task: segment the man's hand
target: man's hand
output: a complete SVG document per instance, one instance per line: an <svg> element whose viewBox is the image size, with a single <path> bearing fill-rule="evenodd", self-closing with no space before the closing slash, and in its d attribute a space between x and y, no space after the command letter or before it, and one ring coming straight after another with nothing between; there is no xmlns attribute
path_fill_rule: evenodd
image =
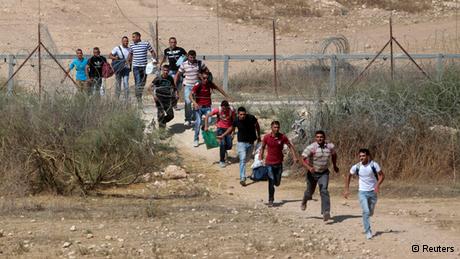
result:
<svg viewBox="0 0 460 259"><path fill-rule="evenodd" d="M348 199L349 194L350 194L349 190L347 190L343 192L343 197L346 199Z"/></svg>
<svg viewBox="0 0 460 259"><path fill-rule="evenodd" d="M200 105L196 104L198 103L193 103L193 109L196 110L200 109Z"/></svg>
<svg viewBox="0 0 460 259"><path fill-rule="evenodd" d="M159 98L156 96L153 97L155 102L159 101Z"/></svg>
<svg viewBox="0 0 460 259"><path fill-rule="evenodd" d="M379 185L376 185L374 191L377 195L379 192Z"/></svg>
<svg viewBox="0 0 460 259"><path fill-rule="evenodd" d="M206 126L204 126L203 130L206 131L208 131L208 127ZM222 136L217 136L217 138L218 138Z"/></svg>
<svg viewBox="0 0 460 259"><path fill-rule="evenodd" d="M335 173L338 173L339 172L339 168L335 165L334 164L334 169Z"/></svg>
<svg viewBox="0 0 460 259"><path fill-rule="evenodd" d="M312 166L311 165L308 169L309 172L312 173L316 173L316 171L314 167Z"/></svg>

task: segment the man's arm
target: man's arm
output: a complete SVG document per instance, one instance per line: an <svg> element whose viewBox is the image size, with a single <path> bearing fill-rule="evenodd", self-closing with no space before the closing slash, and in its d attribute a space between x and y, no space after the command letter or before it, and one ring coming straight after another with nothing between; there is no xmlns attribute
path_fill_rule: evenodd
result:
<svg viewBox="0 0 460 259"><path fill-rule="evenodd" d="M228 135L234 131L235 127L231 126L233 127L229 127L223 134L218 137L222 138L227 135ZM204 123L207 124L207 122ZM205 128L206 130L206 127Z"/></svg>
<svg viewBox="0 0 460 259"><path fill-rule="evenodd" d="M334 151L331 156L332 156L332 161L334 169L334 170L337 174L339 172L339 168L337 166L337 153Z"/></svg>
<svg viewBox="0 0 460 259"><path fill-rule="evenodd" d="M116 54L115 56L112 52L110 53L109 54L109 59L115 60L119 60L120 59Z"/></svg>
<svg viewBox="0 0 460 259"><path fill-rule="evenodd" d="M267 143L262 142L261 150L260 151L259 156L259 160L263 161L265 148L266 144Z"/></svg>
<svg viewBox="0 0 460 259"><path fill-rule="evenodd" d="M222 94L227 100L228 101L232 101L232 98L220 87L215 84L214 83L214 88Z"/></svg>
<svg viewBox="0 0 460 259"><path fill-rule="evenodd" d="M379 171L378 174L378 181L374 191L376 192L374 193L378 193L380 188L380 185L383 183L385 176L383 172L384 171Z"/></svg>
<svg viewBox="0 0 460 259"><path fill-rule="evenodd" d="M261 142L260 126L257 120L256 120L255 124L255 128L257 137L257 142Z"/></svg>
<svg viewBox="0 0 460 259"><path fill-rule="evenodd" d="M293 144L289 141L287 144L290 149L291 153L292 153L293 159L294 164L298 162L299 160L297 152Z"/></svg>
<svg viewBox="0 0 460 259"><path fill-rule="evenodd" d="M61 85L67 77L70 77L69 72L70 74L71 68L67 68L67 71L66 69L65 74L62 80L61 81Z"/></svg>
<svg viewBox="0 0 460 259"><path fill-rule="evenodd" d="M131 51L130 51L128 55L127 62L128 66L130 64L132 64L133 55Z"/></svg>
<svg viewBox="0 0 460 259"><path fill-rule="evenodd" d="M345 186L343 194L344 198L348 199L349 193L350 195L349 188L349 187L352 175L349 172L345 178Z"/></svg>
<svg viewBox="0 0 460 259"><path fill-rule="evenodd" d="M152 58L157 59L157 55L154 49L152 47L152 50L150 52L152 56Z"/></svg>
<svg viewBox="0 0 460 259"><path fill-rule="evenodd" d="M177 86L178 83L181 75L184 73L180 72L180 69L175 75L174 80L174 84Z"/></svg>

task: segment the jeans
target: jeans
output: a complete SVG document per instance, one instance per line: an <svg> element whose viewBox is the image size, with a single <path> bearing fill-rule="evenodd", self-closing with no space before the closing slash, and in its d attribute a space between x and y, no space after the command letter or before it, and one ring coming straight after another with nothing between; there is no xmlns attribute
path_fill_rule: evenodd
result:
<svg viewBox="0 0 460 259"><path fill-rule="evenodd" d="M195 115L194 134L194 140L197 141L199 140L200 127L201 127L202 120L202 116L203 116L211 112L211 107L202 107L197 110L194 110ZM209 125L210 121L211 118L208 119L208 123Z"/></svg>
<svg viewBox="0 0 460 259"><path fill-rule="evenodd" d="M120 98L121 92L121 87L123 83L123 89L125 101L127 101L129 96L129 73L119 73L115 74L115 76L116 81L115 82L115 94L118 100Z"/></svg>
<svg viewBox="0 0 460 259"><path fill-rule="evenodd" d="M330 198L328 190L329 174L329 170L318 173L317 172L313 173L308 172L306 175L307 188L304 194L302 203L306 204L308 200L311 200L317 184L320 189L321 203L321 214L328 213L330 212Z"/></svg>
<svg viewBox="0 0 460 259"><path fill-rule="evenodd" d="M237 142L237 148L239 160L239 164L240 180L243 181L246 179L246 164L247 162L250 158L252 151L254 147L254 144L245 142Z"/></svg>
<svg viewBox="0 0 460 259"><path fill-rule="evenodd" d="M282 164L277 164L275 165L266 165L268 172L268 185L269 197L269 201L274 202L275 186L277 186L277 188L280 184L282 175L283 168Z"/></svg>
<svg viewBox="0 0 460 259"><path fill-rule="evenodd" d="M102 78L98 77L97 78L93 78L93 80L91 82L91 90L90 90L92 95L94 95L99 96L101 91L102 82Z"/></svg>
<svg viewBox="0 0 460 259"><path fill-rule="evenodd" d="M173 103L173 99L171 98L160 98L158 99L160 100L156 101L157 111L157 117L159 125L160 128L164 128L166 127L166 123L170 122L174 117Z"/></svg>
<svg viewBox="0 0 460 259"><path fill-rule="evenodd" d="M377 196L375 192L373 191L359 191L358 195L360 204L363 211L362 213L363 217L363 224L365 233L367 233L371 231L370 222L370 216L372 216L377 202Z"/></svg>
<svg viewBox="0 0 460 259"><path fill-rule="evenodd" d="M192 104L191 99L190 101L189 96L194 85L188 84L184 86L184 91L185 113L185 121L191 122L193 119Z"/></svg>
<svg viewBox="0 0 460 259"><path fill-rule="evenodd" d="M228 134L221 139L220 144L220 162L225 162L225 158L227 151L232 149L232 135L230 134ZM223 134L226 130L227 132L227 128L217 128L217 136Z"/></svg>
<svg viewBox="0 0 460 259"><path fill-rule="evenodd" d="M141 67L135 66L133 68L133 72L135 83L135 95L139 102L143 101L142 100L142 96L144 89L145 83L146 85L146 80L147 76L145 72L145 67Z"/></svg>

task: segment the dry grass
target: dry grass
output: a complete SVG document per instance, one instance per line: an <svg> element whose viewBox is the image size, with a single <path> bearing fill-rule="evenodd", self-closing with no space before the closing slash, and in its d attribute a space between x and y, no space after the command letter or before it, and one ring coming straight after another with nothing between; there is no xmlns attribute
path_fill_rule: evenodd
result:
<svg viewBox="0 0 460 259"><path fill-rule="evenodd" d="M0 158L2 162L0 167L1 193L8 195L22 195L46 191L59 194L83 194L105 183L125 184L133 182L141 175L161 167L169 161L171 150L167 141L159 141L157 133L144 136L144 123L135 108L118 102L105 99L89 98L79 95L72 97L63 96L45 97L40 101L35 97L27 94L20 94L13 97L0 96Z"/></svg>

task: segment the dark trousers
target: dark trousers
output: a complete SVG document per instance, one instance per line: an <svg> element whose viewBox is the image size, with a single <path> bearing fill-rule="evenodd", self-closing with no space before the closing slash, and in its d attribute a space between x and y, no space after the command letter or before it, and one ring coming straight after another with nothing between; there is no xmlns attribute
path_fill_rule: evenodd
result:
<svg viewBox="0 0 460 259"><path fill-rule="evenodd" d="M159 125L160 128L164 128L166 127L166 123L170 122L174 117L173 102L173 98L158 98L160 99L156 101L157 111L157 117Z"/></svg>
<svg viewBox="0 0 460 259"><path fill-rule="evenodd" d="M269 201L274 202L275 186L277 186L277 188L280 184L282 175L283 168L282 164L277 164L275 165L266 165L268 172L268 187L269 197Z"/></svg>
<svg viewBox="0 0 460 259"><path fill-rule="evenodd" d="M308 172L306 175L307 188L304 194L303 203L307 203L308 200L311 200L317 184L320 189L321 203L321 214L324 214L324 212L330 212L330 198L328 190L329 174L329 170L319 173L312 173Z"/></svg>
<svg viewBox="0 0 460 259"><path fill-rule="evenodd" d="M228 135L224 136L220 142L220 162L225 162L225 157L227 150L231 150L232 148L232 137L229 133ZM223 128L217 128L217 135L220 135L224 133L227 129Z"/></svg>

